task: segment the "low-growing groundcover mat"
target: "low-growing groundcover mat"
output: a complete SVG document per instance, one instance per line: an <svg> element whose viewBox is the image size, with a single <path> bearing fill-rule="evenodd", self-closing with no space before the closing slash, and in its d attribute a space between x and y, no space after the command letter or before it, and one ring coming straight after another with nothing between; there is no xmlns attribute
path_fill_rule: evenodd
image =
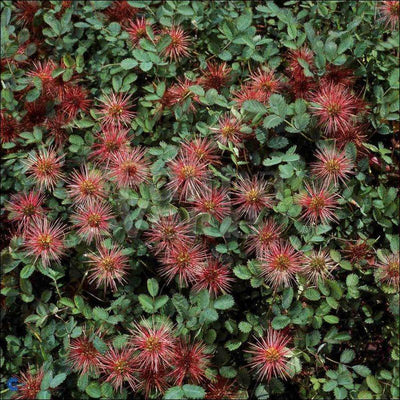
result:
<svg viewBox="0 0 400 400"><path fill-rule="evenodd" d="M399 399L399 249L398 226L399 138L399 3L395 1L289 1L285 2L233 1L1 1L1 140L2 168L1 255L2 357L1 396L5 399L123 399L130 398L201 399Z"/></svg>

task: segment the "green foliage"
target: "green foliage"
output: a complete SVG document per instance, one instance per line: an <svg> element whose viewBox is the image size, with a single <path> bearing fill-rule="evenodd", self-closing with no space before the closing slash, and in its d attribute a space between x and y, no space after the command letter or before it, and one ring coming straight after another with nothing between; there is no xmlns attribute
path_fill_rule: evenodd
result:
<svg viewBox="0 0 400 400"><path fill-rule="evenodd" d="M13 398L6 380L29 369L34 373L44 369L38 399L128 399L133 393L125 382L120 393L107 381L105 371L90 370L79 376L68 358L72 340L89 336L95 349L103 356L112 344L117 350L129 347L132 325L141 321L171 321L173 337L203 343L211 360L199 382L186 376L179 386L168 377L167 389L162 395L152 387L148 398L181 399L204 399L221 376L230 383L238 398L285 398L291 395L304 399L399 399L399 298L397 286L383 281L377 266L399 251L399 167L399 113L398 26L384 25L380 1L318 1L296 2L128 1L138 15L148 19L147 36L132 44L125 21L114 20L109 13L115 2L107 1L40 2L37 12L25 22L21 2L1 1L2 108L1 223L2 312L1 391L4 400ZM149 179L134 187L119 188L108 176L109 163L101 170L113 216L109 233L100 239L105 248L119 245L127 259L127 272L115 291L96 286L90 279L88 256L98 250L100 242L84 243L70 217L76 209L69 190L71 172L86 164L97 165L91 154L102 133L100 99L111 92L129 94L135 115L126 127L129 145L145 147L149 165ZM339 194L337 220L310 226L303 218L298 198L306 183L314 179L310 168L316 149L334 142L319 124L313 109L314 92L303 98L294 94L288 59L290 52L305 47L313 52L313 61L297 59L303 77L320 83L335 66L354 75L351 90L367 104L360 140L351 140L342 149L353 165L349 179L334 190ZM173 197L167 187L171 174L169 161L177 159L182 143L201 137L211 140L221 161L205 165L213 187L235 189L239 176L260 176L267 182L273 205L262 209L253 220L239 213L236 204L221 219L192 210L192 204ZM27 156L42 148L52 148L64 156L63 175L53 188L44 189L46 218L69 225L62 261L44 265L26 252L23 237L8 208L11 196L36 188L26 172ZM164 254L154 252L154 243L145 236L161 217L172 214L191 224L192 236L226 267L232 278L228 292L193 288L199 277L187 284L175 278L168 282L160 272ZM299 270L290 285L274 287L265 276L265 255L248 251L254 229L270 217L282 227L282 237L299 253L309 256L313 250L326 250L335 266L331 275L315 283ZM287 379L259 380L255 371L249 368L249 346L270 327L291 338L290 366ZM47 59L56 63L50 79L60 87L76 84L86 90L90 104L59 127L63 137L56 138L49 127L65 106L40 77L28 74ZM275 72L282 86L266 99L246 99L241 106L234 100L260 66ZM177 24L189 34L189 55L176 60L164 56L173 39L163 31ZM225 84L218 88L207 87L202 80L209 61L231 68ZM227 114L241 123L240 142L223 141L217 132L220 118ZM186 77L189 83L178 101L168 103L171 90ZM8 141L5 116L12 116L18 123L17 135ZM353 245L362 243L368 250L358 258ZM28 111L39 103L46 111ZM136 19L123 12L121 18Z"/></svg>

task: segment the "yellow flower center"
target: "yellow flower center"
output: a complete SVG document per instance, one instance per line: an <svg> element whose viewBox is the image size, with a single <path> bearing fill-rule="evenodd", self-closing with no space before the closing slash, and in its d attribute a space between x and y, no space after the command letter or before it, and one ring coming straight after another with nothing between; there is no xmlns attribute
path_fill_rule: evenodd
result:
<svg viewBox="0 0 400 400"><path fill-rule="evenodd" d="M185 166L184 165L181 169L181 172L185 179L186 178L190 178L195 176L195 172L196 172L194 167L189 165Z"/></svg>
<svg viewBox="0 0 400 400"><path fill-rule="evenodd" d="M246 197L247 199L250 203L254 203L258 201L260 196L260 192L256 189L252 189L246 193Z"/></svg>
<svg viewBox="0 0 400 400"><path fill-rule="evenodd" d="M284 255L280 254L282 255L278 255L275 260L276 269L283 271L287 270L290 265L290 258L285 255Z"/></svg>
<svg viewBox="0 0 400 400"><path fill-rule="evenodd" d="M226 138L232 138L230 137L234 136L236 130L234 126L229 124L226 124L221 130L222 136Z"/></svg>
<svg viewBox="0 0 400 400"><path fill-rule="evenodd" d="M42 160L38 162L37 167L38 171L44 174L49 174L53 172L53 163L46 160Z"/></svg>
<svg viewBox="0 0 400 400"><path fill-rule="evenodd" d="M310 203L310 207L315 211L320 211L325 205L325 200L321 197L316 196L314 197L313 197Z"/></svg>
<svg viewBox="0 0 400 400"><path fill-rule="evenodd" d="M88 218L88 225L91 227L99 227L101 219L101 216L98 214L91 214Z"/></svg>
<svg viewBox="0 0 400 400"><path fill-rule="evenodd" d="M44 250L48 250L50 247L53 241L51 235L45 234L41 234L43 235L39 235L38 240L42 249Z"/></svg>
<svg viewBox="0 0 400 400"><path fill-rule="evenodd" d="M24 216L31 216L35 214L35 208L32 204L28 205L23 208L23 212Z"/></svg>
<svg viewBox="0 0 400 400"><path fill-rule="evenodd" d="M325 269L326 267L326 263L324 258L322 257L314 257L310 262L310 267L314 270L321 271Z"/></svg>
<svg viewBox="0 0 400 400"><path fill-rule="evenodd" d="M281 356L280 352L275 348L273 347L269 347L271 348L266 349L264 353L265 361L268 362L276 362L280 360Z"/></svg>
<svg viewBox="0 0 400 400"><path fill-rule="evenodd" d="M101 266L104 270L109 272L110 271L114 270L115 264L115 262L113 258L109 256L105 256L101 261Z"/></svg>
<svg viewBox="0 0 400 400"><path fill-rule="evenodd" d="M339 162L335 159L336 160L330 160L325 163L325 166L326 170L330 173L335 173L340 171L340 166Z"/></svg>
<svg viewBox="0 0 400 400"><path fill-rule="evenodd" d="M121 166L121 167L125 174L130 175L128 176L133 176L137 173L138 169L136 164L130 161L125 161Z"/></svg>
<svg viewBox="0 0 400 400"><path fill-rule="evenodd" d="M117 117L121 115L123 112L123 108L119 105L114 105L109 108L109 115L113 117Z"/></svg>
<svg viewBox="0 0 400 400"><path fill-rule="evenodd" d="M80 186L80 190L82 194L87 195L93 194L97 188L93 181L92 181L88 179L88 180L83 181Z"/></svg>
<svg viewBox="0 0 400 400"><path fill-rule="evenodd" d="M177 261L181 264L187 264L190 260L189 254L186 252L182 252L178 254Z"/></svg>
<svg viewBox="0 0 400 400"><path fill-rule="evenodd" d="M204 208L205 206L206 210L211 211L215 209L216 205L213 201L204 201Z"/></svg>
<svg viewBox="0 0 400 400"><path fill-rule="evenodd" d="M160 341L157 337L151 336L146 340L146 344L145 346L146 350L153 352L159 350L160 350L161 345Z"/></svg>
<svg viewBox="0 0 400 400"><path fill-rule="evenodd" d="M341 110L341 106L339 104L335 104L335 103L327 106L327 110L330 115L333 116L338 115Z"/></svg>

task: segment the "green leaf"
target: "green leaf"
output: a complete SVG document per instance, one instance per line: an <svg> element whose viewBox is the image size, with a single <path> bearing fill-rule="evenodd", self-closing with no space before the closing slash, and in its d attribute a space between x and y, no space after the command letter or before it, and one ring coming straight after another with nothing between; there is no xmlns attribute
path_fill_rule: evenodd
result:
<svg viewBox="0 0 400 400"><path fill-rule="evenodd" d="M377 394L382 392L382 387L378 380L375 376L371 375L370 375L366 377L366 381L368 386L373 392Z"/></svg>
<svg viewBox="0 0 400 400"><path fill-rule="evenodd" d="M223 295L217 298L214 303L214 308L217 309L222 310L226 310L230 308L234 305L234 300L232 296L228 294L224 295Z"/></svg>
<svg viewBox="0 0 400 400"><path fill-rule="evenodd" d="M282 306L284 309L288 309L290 306L292 302L294 294L293 288L291 287L287 288L285 288L282 295Z"/></svg>
<svg viewBox="0 0 400 400"><path fill-rule="evenodd" d="M220 231L220 230L214 227L210 226L207 226L203 228L203 233L208 236L213 237L222 237L223 235Z"/></svg>
<svg viewBox="0 0 400 400"><path fill-rule="evenodd" d="M323 317L325 321L331 324L337 324L339 322L339 318L337 316L331 315L327 315Z"/></svg>
<svg viewBox="0 0 400 400"><path fill-rule="evenodd" d="M234 270L234 274L240 279L245 280L251 279L252 275L248 268L247 267L243 265L239 265L239 266L234 267L233 272Z"/></svg>
<svg viewBox="0 0 400 400"><path fill-rule="evenodd" d="M272 148L273 149L280 149L286 147L289 143L288 139L284 137L278 137L280 136L272 138L267 142L268 147Z"/></svg>
<svg viewBox="0 0 400 400"><path fill-rule="evenodd" d="M251 25L252 19L251 15L245 14L246 15L241 15L236 21L236 26L239 31L243 31L245 30Z"/></svg>
<svg viewBox="0 0 400 400"><path fill-rule="evenodd" d="M20 272L20 276L22 279L26 279L30 277L35 270L35 266L33 265L25 265Z"/></svg>
<svg viewBox="0 0 400 400"><path fill-rule="evenodd" d="M366 377L370 375L371 374L371 370L367 367L363 365L355 365L352 367L355 372L359 375L363 377Z"/></svg>
<svg viewBox="0 0 400 400"><path fill-rule="evenodd" d="M138 63L135 59L131 58L128 58L121 61L121 67L125 70L129 70L135 68L138 64Z"/></svg>
<svg viewBox="0 0 400 400"><path fill-rule="evenodd" d="M359 280L358 276L354 274L351 274L346 277L346 285L350 287L353 287L358 285Z"/></svg>
<svg viewBox="0 0 400 400"><path fill-rule="evenodd" d="M241 321L238 326L239 330L244 333L249 333L252 329L252 325L250 323L243 321Z"/></svg>
<svg viewBox="0 0 400 400"><path fill-rule="evenodd" d="M201 387L194 385L188 384L186 384L182 386L183 391L185 396L190 399L203 399L205 396L205 390Z"/></svg>
<svg viewBox="0 0 400 400"><path fill-rule="evenodd" d="M287 109L288 107L284 98L284 97L278 94L272 94L269 100L269 103L271 111L275 114L279 116L283 119L284 119L287 113Z"/></svg>
<svg viewBox="0 0 400 400"><path fill-rule="evenodd" d="M153 297L157 296L159 288L159 285L157 280L153 278L147 280L147 287L149 294Z"/></svg>
<svg viewBox="0 0 400 400"><path fill-rule="evenodd" d="M255 100L247 100L243 103L243 107L242 108L246 111L257 114L264 114L267 112L267 108L261 103Z"/></svg>
<svg viewBox="0 0 400 400"><path fill-rule="evenodd" d="M290 323L290 319L289 317L284 315L279 315L281 316L276 316L272 321L272 327L277 330L283 329L284 328Z"/></svg>
<svg viewBox="0 0 400 400"><path fill-rule="evenodd" d="M219 369L220 374L223 376L223 377L231 379L235 378L237 376L237 372L236 369L230 366L224 366Z"/></svg>
<svg viewBox="0 0 400 400"><path fill-rule="evenodd" d="M280 116L273 114L271 115L269 115L264 119L263 124L264 128L269 129L275 128L276 127L281 124L284 120Z"/></svg>
<svg viewBox="0 0 400 400"><path fill-rule="evenodd" d="M183 399L185 395L185 394L182 388L177 386L176 386L168 389L164 395L163 399L164 398L166 400L174 400Z"/></svg>
<svg viewBox="0 0 400 400"><path fill-rule="evenodd" d="M304 290L304 296L308 299L312 301L318 301L320 298L321 297L319 291L315 289L311 288Z"/></svg>
<svg viewBox="0 0 400 400"><path fill-rule="evenodd" d="M340 362L346 364L351 362L355 357L355 353L353 350L349 349L345 349L342 353L340 357Z"/></svg>
<svg viewBox="0 0 400 400"><path fill-rule="evenodd" d="M100 398L102 395L100 384L97 382L91 382L86 388L85 390L88 395L92 398Z"/></svg>
<svg viewBox="0 0 400 400"><path fill-rule="evenodd" d="M93 316L98 320L103 320L103 321L107 320L109 316L107 311L102 308L99 307L95 307L93 310Z"/></svg>
<svg viewBox="0 0 400 400"><path fill-rule="evenodd" d="M149 296L145 294L140 294L138 297L138 299L144 311L149 312L153 312L154 310L153 303L153 299Z"/></svg>
<svg viewBox="0 0 400 400"><path fill-rule="evenodd" d="M58 374L51 380L50 385L51 388L54 388L60 385L65 380L67 375L65 373L62 373Z"/></svg>
<svg viewBox="0 0 400 400"><path fill-rule="evenodd" d="M69 142L75 145L80 146L84 145L84 141L83 138L77 135L70 135L69 138Z"/></svg>

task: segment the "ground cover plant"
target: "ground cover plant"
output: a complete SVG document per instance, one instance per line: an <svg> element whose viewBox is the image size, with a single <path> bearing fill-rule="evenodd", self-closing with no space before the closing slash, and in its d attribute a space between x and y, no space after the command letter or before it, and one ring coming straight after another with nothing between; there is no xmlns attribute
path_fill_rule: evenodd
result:
<svg viewBox="0 0 400 400"><path fill-rule="evenodd" d="M124 399L128 398L173 399L399 399L399 239L398 235L399 129L399 3L395 1L269 1L1 1L1 268L1 396L5 399Z"/></svg>

